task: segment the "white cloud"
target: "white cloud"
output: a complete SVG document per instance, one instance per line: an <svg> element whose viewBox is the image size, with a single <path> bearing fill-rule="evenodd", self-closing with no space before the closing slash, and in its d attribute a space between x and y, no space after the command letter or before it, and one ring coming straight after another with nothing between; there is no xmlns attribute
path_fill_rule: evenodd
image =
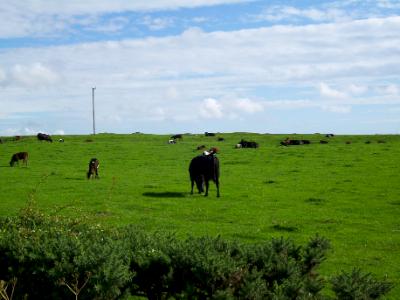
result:
<svg viewBox="0 0 400 300"><path fill-rule="evenodd" d="M343 10L334 8L324 9L310 8L304 9L300 9L295 7L289 6L274 6L267 9L261 14L255 18L261 20L266 20L274 22L285 20L301 19L307 19L318 22L345 21L349 21L353 17Z"/></svg>
<svg viewBox="0 0 400 300"><path fill-rule="evenodd" d="M121 30L129 24L129 19L125 17L114 17L116 18L111 18L111 19L104 23L99 22L96 18L96 22L93 22L89 24L86 24L85 29L91 31L101 32L106 33L113 33L117 32ZM78 20L74 22L75 24L79 23L83 24ZM86 18L85 21L87 20Z"/></svg>
<svg viewBox="0 0 400 300"><path fill-rule="evenodd" d="M40 63L34 63L30 65L19 65L21 64L14 65L10 71L10 79L9 77L10 84L18 84L27 87L35 87L48 85L53 84L58 81L59 77L56 73L49 68Z"/></svg>
<svg viewBox="0 0 400 300"><path fill-rule="evenodd" d="M150 16L145 16L142 21L142 24L146 25L149 29L155 31L164 29L172 26L174 22L172 18L154 18Z"/></svg>
<svg viewBox="0 0 400 300"><path fill-rule="evenodd" d="M260 112L264 110L264 108L262 104L251 100L249 99L238 99L233 102L233 106L241 111L248 113L253 113Z"/></svg>
<svg viewBox="0 0 400 300"><path fill-rule="evenodd" d="M354 84L350 84L347 88L348 92L353 95L361 95L367 92L368 91L368 87L366 86Z"/></svg>
<svg viewBox="0 0 400 300"><path fill-rule="evenodd" d="M205 118L221 118L223 117L222 106L216 99L210 98L208 98L203 100L200 107L200 115Z"/></svg>
<svg viewBox="0 0 400 300"><path fill-rule="evenodd" d="M264 107L272 109L283 109L287 110L291 109L291 110L295 109L304 108L308 108L317 106L318 105L309 100L275 100L273 101L267 101L263 102Z"/></svg>
<svg viewBox="0 0 400 300"><path fill-rule="evenodd" d="M398 86L394 84L390 84L392 85L388 85L385 89L385 92L390 95L398 95L400 94L400 90Z"/></svg>
<svg viewBox="0 0 400 300"><path fill-rule="evenodd" d="M171 0L167 1L163 0L132 1L120 0L88 0L84 1L78 0L59 0L55 1L37 0L27 0L25 1L4 1L1 3L0 18L0 37L6 38L11 37L38 36L44 36L58 34L64 30L68 30L73 32L73 25L88 25L87 29L105 32L112 32L120 29L126 25L125 20L121 19L114 19L103 25L96 16L107 14L130 12L144 12L170 10L174 10L182 8L191 8L224 4L244 3L252 0ZM153 28L159 28L166 25L160 20L156 20L152 25Z"/></svg>
<svg viewBox="0 0 400 300"><path fill-rule="evenodd" d="M347 106L331 105L322 105L321 108L326 111L336 113L346 114L351 112L351 106Z"/></svg>
<svg viewBox="0 0 400 300"><path fill-rule="evenodd" d="M345 93L335 89L331 88L328 84L324 83L320 83L319 88L320 96L335 99L344 99L348 96Z"/></svg>
<svg viewBox="0 0 400 300"><path fill-rule="evenodd" d="M377 2L379 7L390 9L398 9L400 8L400 4L398 0L378 0Z"/></svg>
<svg viewBox="0 0 400 300"><path fill-rule="evenodd" d="M27 112L33 115L40 113L39 119L49 111L66 112L90 127L87 117L91 111L91 87L96 86L96 102L98 115L119 115L121 124L138 125L133 122L152 121L156 117L162 121L185 120L194 115L205 118L215 118L220 121L237 118L239 108L233 105L241 106L243 112L262 112L261 107L268 111L274 109L284 109L289 110L326 107L326 111L349 112L351 106L371 104L399 104L399 95L390 96L387 89L379 90L375 86L387 87L391 85L398 88L397 76L400 72L400 17L390 17L331 24L300 26L279 26L224 32L220 31L208 33L195 28L176 36L78 44L68 46L3 49L0 53L1 68L3 73L1 105L3 113L11 116L15 113ZM269 101L248 100L241 103L237 99L261 99L263 91L273 91L276 87L283 93L266 97ZM290 91L293 87L301 90L301 95ZM68 133L66 126L57 124L56 128L64 128ZM46 86L45 91L35 87ZM21 87L30 87L29 93ZM396 88L391 88L392 92L396 94ZM247 114L239 115L249 119ZM109 120L107 124L117 123ZM321 102L321 98L330 101Z"/></svg>

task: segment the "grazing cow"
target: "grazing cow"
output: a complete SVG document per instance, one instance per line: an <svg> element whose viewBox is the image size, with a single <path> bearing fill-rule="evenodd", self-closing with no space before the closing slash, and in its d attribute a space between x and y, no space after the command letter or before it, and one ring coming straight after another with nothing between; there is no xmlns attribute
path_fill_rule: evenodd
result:
<svg viewBox="0 0 400 300"><path fill-rule="evenodd" d="M175 139L173 140L178 139L182 139L183 137L183 135L181 134L178 134L171 136L170 139Z"/></svg>
<svg viewBox="0 0 400 300"><path fill-rule="evenodd" d="M87 177L88 179L93 178L99 179L98 172L99 164L99 160L95 158L92 158L89 163L89 169L87 173Z"/></svg>
<svg viewBox="0 0 400 300"><path fill-rule="evenodd" d="M217 141L224 141L225 139L221 137L218 137Z"/></svg>
<svg viewBox="0 0 400 300"><path fill-rule="evenodd" d="M51 135L49 135L42 133L38 133L37 136L38 140L43 141L43 140L47 141L52 142L52 140L50 136Z"/></svg>
<svg viewBox="0 0 400 300"><path fill-rule="evenodd" d="M168 144L176 144L176 140L172 139L171 138L168 142Z"/></svg>
<svg viewBox="0 0 400 300"><path fill-rule="evenodd" d="M286 146L293 145L300 145L309 144L311 143L310 140L292 140L288 138L284 139L286 140L280 142L280 145Z"/></svg>
<svg viewBox="0 0 400 300"><path fill-rule="evenodd" d="M257 143L253 141L246 141L242 139L238 144L242 145L241 146L241 148L257 148L259 147L258 143Z"/></svg>
<svg viewBox="0 0 400 300"><path fill-rule="evenodd" d="M215 136L215 133L213 133L205 132L205 136Z"/></svg>
<svg viewBox="0 0 400 300"><path fill-rule="evenodd" d="M235 145L235 149L236 148L239 149L237 148L242 148L242 144L239 143Z"/></svg>
<svg viewBox="0 0 400 300"><path fill-rule="evenodd" d="M330 137L334 137L334 134L326 134L325 137L330 138Z"/></svg>
<svg viewBox="0 0 400 300"><path fill-rule="evenodd" d="M320 144L328 144L328 141L322 140L320 140Z"/></svg>
<svg viewBox="0 0 400 300"><path fill-rule="evenodd" d="M59 141L60 142L62 142L63 144L64 140L64 139L60 138Z"/></svg>
<svg viewBox="0 0 400 300"><path fill-rule="evenodd" d="M205 195L203 196L208 196L209 186L209 181L212 180L216 184L217 192L217 197L220 197L219 186L219 162L218 158L214 154L213 152L208 155L200 155L193 158L190 163L189 167L189 171L191 183L191 193L192 195L195 182L199 193L204 192L204 182L205 184Z"/></svg>
<svg viewBox="0 0 400 300"><path fill-rule="evenodd" d="M25 165L26 166L27 166L28 158L28 153L26 152L20 152L12 155L10 162L10 166L13 167L15 164L16 162L19 166L19 161L22 160Z"/></svg>

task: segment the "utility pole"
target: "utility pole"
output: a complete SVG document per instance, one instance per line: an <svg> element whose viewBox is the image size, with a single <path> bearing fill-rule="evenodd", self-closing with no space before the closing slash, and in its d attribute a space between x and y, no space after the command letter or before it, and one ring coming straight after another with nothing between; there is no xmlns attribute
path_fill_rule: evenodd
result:
<svg viewBox="0 0 400 300"><path fill-rule="evenodd" d="M92 90L92 106L93 122L93 135L95 135L96 134L95 129L95 111L94 96L95 91L96 87L93 87Z"/></svg>

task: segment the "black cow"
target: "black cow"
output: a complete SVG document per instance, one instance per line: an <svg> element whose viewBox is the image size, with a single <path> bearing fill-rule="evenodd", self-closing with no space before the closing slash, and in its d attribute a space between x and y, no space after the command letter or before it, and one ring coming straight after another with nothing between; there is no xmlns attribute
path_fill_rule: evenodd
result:
<svg viewBox="0 0 400 300"><path fill-rule="evenodd" d="M23 160L23 164L24 162L25 166L27 166L28 158L28 153L26 152L20 152L12 155L12 157L10 161L10 165L12 168L15 164L15 163L19 164L19 160Z"/></svg>
<svg viewBox="0 0 400 300"><path fill-rule="evenodd" d="M217 141L225 141L225 139L221 137L218 137Z"/></svg>
<svg viewBox="0 0 400 300"><path fill-rule="evenodd" d="M205 136L215 136L215 133L213 133L205 132Z"/></svg>
<svg viewBox="0 0 400 300"><path fill-rule="evenodd" d="M192 195L195 182L199 193L202 193L204 190L204 182L205 184L205 195L203 196L208 196L209 184L210 179L215 182L217 190L217 197L220 197L219 186L219 159L213 154L208 155L200 155L193 158L190 163L189 167L189 171L191 183L191 193Z"/></svg>
<svg viewBox="0 0 400 300"><path fill-rule="evenodd" d="M309 144L311 143L310 140L292 140L288 138L284 139L286 140L280 142L280 145L286 146L293 145L300 145Z"/></svg>
<svg viewBox="0 0 400 300"><path fill-rule="evenodd" d="M87 177L88 179L93 178L99 179L98 172L99 164L99 160L95 158L92 158L89 163L89 168L87 173Z"/></svg>
<svg viewBox="0 0 400 300"><path fill-rule="evenodd" d="M177 134L170 137L172 139L182 139L183 137L183 135L181 134Z"/></svg>
<svg viewBox="0 0 400 300"><path fill-rule="evenodd" d="M242 139L238 144L242 145L241 146L241 148L257 148L259 147L258 143L257 143L253 141L246 141Z"/></svg>
<svg viewBox="0 0 400 300"><path fill-rule="evenodd" d="M38 140L43 141L43 140L47 141L52 142L51 136L43 133L38 133L37 136Z"/></svg>

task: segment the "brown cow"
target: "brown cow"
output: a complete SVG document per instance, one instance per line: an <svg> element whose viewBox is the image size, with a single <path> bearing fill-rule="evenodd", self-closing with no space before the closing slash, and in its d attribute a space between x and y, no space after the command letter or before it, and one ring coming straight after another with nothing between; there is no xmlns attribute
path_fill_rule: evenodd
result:
<svg viewBox="0 0 400 300"><path fill-rule="evenodd" d="M12 168L15 164L16 162L19 166L19 161L22 160L25 165L26 166L27 166L28 158L28 153L26 152L20 152L12 155L12 157L10 161L10 165Z"/></svg>
<svg viewBox="0 0 400 300"><path fill-rule="evenodd" d="M92 158L89 163L89 168L87 173L87 177L88 179L93 178L99 179L98 172L99 164L99 160L95 158Z"/></svg>

